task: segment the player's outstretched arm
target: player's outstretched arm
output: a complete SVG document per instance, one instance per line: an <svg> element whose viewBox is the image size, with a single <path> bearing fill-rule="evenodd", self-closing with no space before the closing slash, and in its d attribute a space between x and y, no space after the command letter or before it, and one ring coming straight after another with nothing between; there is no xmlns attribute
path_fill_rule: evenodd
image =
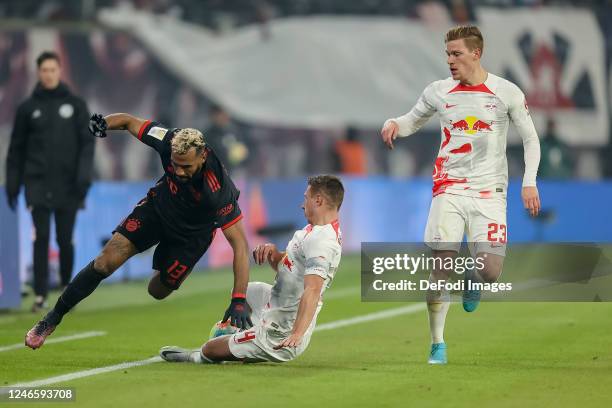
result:
<svg viewBox="0 0 612 408"><path fill-rule="evenodd" d="M133 136L138 137L139 132L143 125L145 124L146 120L124 113L116 113L105 116L105 117L95 112L90 118L89 129L92 134L97 137L106 137L106 130L128 130Z"/></svg>
<svg viewBox="0 0 612 408"><path fill-rule="evenodd" d="M408 113L399 117L388 119L384 124L381 130L381 136L383 141L389 149L393 149L393 142L398 137L404 137L412 135L420 129L436 111L436 107L429 101L434 99L434 85L430 84L423 92L416 104Z"/></svg>
<svg viewBox="0 0 612 408"><path fill-rule="evenodd" d="M267 261L274 270L278 272L278 265L279 263L285 255L285 252L279 252L275 244L269 243L258 245L253 251L253 257L255 262L260 265Z"/></svg>
<svg viewBox="0 0 612 408"><path fill-rule="evenodd" d="M146 120L124 113L117 113L108 115L104 118L108 124L108 130L128 130L133 136L137 137L140 130L146 121Z"/></svg>
<svg viewBox="0 0 612 408"><path fill-rule="evenodd" d="M324 280L320 275L306 275L304 278L304 291L300 300L297 317L293 327L292 334L274 349L279 349L285 347L296 347L300 345L303 337L311 323L316 311L317 307L319 301Z"/></svg>
<svg viewBox="0 0 612 408"><path fill-rule="evenodd" d="M248 245L242 221L242 219L228 228L224 229L223 232L233 250L233 261L234 283L231 303L229 307L226 311L222 321L224 322L230 319L231 324L240 328L246 329L252 326L250 316L250 312L246 306L246 293L249 277Z"/></svg>

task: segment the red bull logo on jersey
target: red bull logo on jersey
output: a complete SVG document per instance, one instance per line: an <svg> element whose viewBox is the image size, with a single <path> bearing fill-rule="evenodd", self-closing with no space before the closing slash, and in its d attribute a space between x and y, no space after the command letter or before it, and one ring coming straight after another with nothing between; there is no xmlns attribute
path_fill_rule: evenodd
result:
<svg viewBox="0 0 612 408"><path fill-rule="evenodd" d="M451 123L451 130L461 130L470 135L474 134L480 131L492 131L491 125L481 120L474 116L468 116L463 119Z"/></svg>

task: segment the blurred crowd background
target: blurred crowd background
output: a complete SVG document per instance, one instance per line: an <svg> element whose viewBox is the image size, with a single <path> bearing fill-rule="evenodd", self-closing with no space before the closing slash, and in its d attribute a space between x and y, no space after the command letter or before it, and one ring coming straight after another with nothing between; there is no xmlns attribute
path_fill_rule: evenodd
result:
<svg viewBox="0 0 612 408"><path fill-rule="evenodd" d="M0 32L0 159L5 155L16 106L31 92L35 81L34 54L46 48L58 49L63 57L64 79L74 91L86 99L91 110L106 113L124 111L161 121L170 126L182 127L191 126L207 131L237 178L247 174L252 177L290 177L329 171L360 175L388 175L400 177L430 176L433 156L439 145L439 131L435 125L423 130L428 134L408 139L392 154L386 153L378 137L379 127L387 116L395 116L408 110L427 82L417 71L412 78L413 93L407 93L403 103L375 120L351 123L350 115L341 116L339 120L316 123L283 120L281 111L278 118L249 115L226 98L222 86L210 92L188 73L182 75L180 65L194 64L190 61L167 60L146 41L147 34L126 29L130 24L108 24L113 17L100 18L100 10L119 10L136 15L149 14L154 17L192 23L184 26L200 30L219 43L228 43L245 31L257 27L260 42L272 44L283 31L275 25L291 18L381 19L386 18L400 19L402 25L423 27L434 39L429 41L437 47L433 57L444 75L443 32L455 23L485 23L482 10L502 15L518 10L590 13L596 23L602 47L594 50L598 55L588 63L598 65L603 74L571 79L570 91L564 77L564 64L571 68L578 48L598 46L559 38L552 49L551 67L560 67L560 78L546 72L538 77L535 66L544 53L528 50L530 38L520 39L533 79L541 82L540 87L558 93L551 104L529 94L520 80L534 113L544 152L540 174L544 178L598 179L612 176L610 137L610 61L612 38L612 7L610 1L526 0L283 0L236 0L232 1L152 0L16 1L0 0L0 18L3 22ZM95 169L97 180L147 180L160 174L153 154L127 138L115 137L97 145ZM510 177L520 177L522 173L522 145L511 137L508 149ZM485 52L483 64L487 68L488 58L506 51L496 48L485 25ZM579 131L575 125L568 137L568 125L558 121L578 112L582 114ZM214 52L195 61L208 71L216 62ZM244 63L237 54L231 60L244 71ZM282 56L266 61L271 65L283 64ZM300 72L289 72L294 82L300 80ZM258 65L246 81L252 82L257 76ZM599 134L581 139L580 131ZM597 111L597 119L588 119L589 110ZM606 97L597 99L594 90L600 90ZM507 70L498 74L516 80ZM219 69L236 70L235 66L222 65ZM363 98L368 99L368 87L363 87ZM232 99L245 98L238 92L234 92ZM311 58L327 58L314 52ZM286 93L295 93L295 88L287 88ZM381 69L380 76L389 74ZM0 169L0 184L4 175ZM584 126L596 122L597 126Z"/></svg>

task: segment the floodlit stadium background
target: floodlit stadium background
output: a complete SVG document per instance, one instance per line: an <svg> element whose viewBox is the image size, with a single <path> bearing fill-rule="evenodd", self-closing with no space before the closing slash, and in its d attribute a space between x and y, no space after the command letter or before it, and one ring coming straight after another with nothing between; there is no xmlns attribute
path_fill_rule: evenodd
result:
<svg viewBox="0 0 612 408"><path fill-rule="evenodd" d="M361 301L360 242L421 241L431 199L431 173L440 138L436 116L416 135L399 141L392 153L385 149L378 134L384 119L407 112L429 82L448 76L443 35L453 24L477 22L485 37L483 67L518 84L526 95L543 149L538 183L544 211L536 221L527 217L520 201L523 146L512 128L507 149L511 181L508 196L509 242L611 242L612 163L610 142L612 9L610 1L528 0L85 0L0 0L0 404L9 385L71 387L76 393L76 406L216 406L221 405L303 407L487 406L584 407L609 405L612 363L609 288L599 286L596 298L605 302L548 302L535 296L539 302L484 302L475 313L466 313L454 304L446 322L449 365L435 368L426 364L430 341L425 304ZM5 158L16 107L30 93L36 80L35 57L47 48L60 52L65 82L87 101L92 113L127 112L178 127L197 127L212 136L210 106L220 105L233 119L226 136L231 172L242 192L240 202L251 247L268 240L284 245L293 230L305 224L300 206L307 175L328 172L341 174L347 190L341 214L344 243L343 258L318 320L316 331L307 351L293 362L280 365L189 365L160 363L154 356L162 345L200 346L227 306L231 285L231 251L221 234L180 290L161 303L148 296L144 279L151 274L151 251L134 257L69 314L40 351L25 349L22 337L42 314L31 313L32 225L22 196L17 214L8 210L4 189ZM112 230L162 173L156 153L123 131L96 142L96 181L77 220L75 273L98 253ZM52 235L49 254L52 285L57 285L58 250ZM250 280L272 282L274 275L269 268L253 266ZM531 272L507 262L503 280ZM548 137L547 122L555 122L554 138ZM48 302L53 305L60 291L52 290Z"/></svg>
<svg viewBox="0 0 612 408"><path fill-rule="evenodd" d="M357 174L344 175L347 191L341 217L346 252L357 252L362 241L420 241L431 198L431 169L440 141L438 120L434 117L418 135L400 141L393 152L385 150L378 132L385 118L407 112L429 82L448 76L442 35L457 23L477 22L485 37L483 67L518 84L525 93L542 142L543 159L539 185L545 216L531 221L522 210L519 190L523 168L521 141L511 128L508 150L510 177L508 225L510 241L612 241L608 204L612 199L610 130L612 15L609 2L587 1L490 0L426 1L395 0L327 1L109 1L1 1L0 10L0 184L4 184L4 163L16 107L31 91L36 80L34 59L42 50L51 49L61 52L64 80L87 101L92 113L127 112L175 127L196 127L205 131L210 125L209 106L220 105L232 118L231 132L248 150L248 159L230 167L242 194L240 200L252 246L267 240L285 243L292 229L304 225L300 207L306 175L328 172L339 173L353 169ZM85 211L80 212L75 233L77 270L100 250L115 225L127 214L161 172L156 152L126 134L116 133L96 144L95 168L97 180L88 197ZM0 307L15 306L19 301L19 284L31 278L31 221L22 199L17 217L7 208L3 190L0 194ZM150 252L132 259L108 281L121 281L150 275ZM232 253L220 235L199 268L228 265ZM358 163L344 163L338 149L349 132L361 145L363 156L353 156ZM51 279L56 281L57 251L52 236L50 252ZM548 121L554 121L556 141L544 143Z"/></svg>

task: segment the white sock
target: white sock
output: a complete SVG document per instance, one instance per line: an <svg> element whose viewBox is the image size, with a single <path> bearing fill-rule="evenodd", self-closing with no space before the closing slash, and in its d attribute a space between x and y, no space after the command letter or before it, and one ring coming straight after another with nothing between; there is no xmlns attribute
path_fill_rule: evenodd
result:
<svg viewBox="0 0 612 408"><path fill-rule="evenodd" d="M444 343L444 329L446 316L450 305L449 296L448 292L443 292L435 298L431 298L427 300L431 338L432 344L440 343Z"/></svg>
<svg viewBox="0 0 612 408"><path fill-rule="evenodd" d="M194 350L190 352L189 357L190 362L196 363L199 364L203 363L202 359L201 352L200 350Z"/></svg>

